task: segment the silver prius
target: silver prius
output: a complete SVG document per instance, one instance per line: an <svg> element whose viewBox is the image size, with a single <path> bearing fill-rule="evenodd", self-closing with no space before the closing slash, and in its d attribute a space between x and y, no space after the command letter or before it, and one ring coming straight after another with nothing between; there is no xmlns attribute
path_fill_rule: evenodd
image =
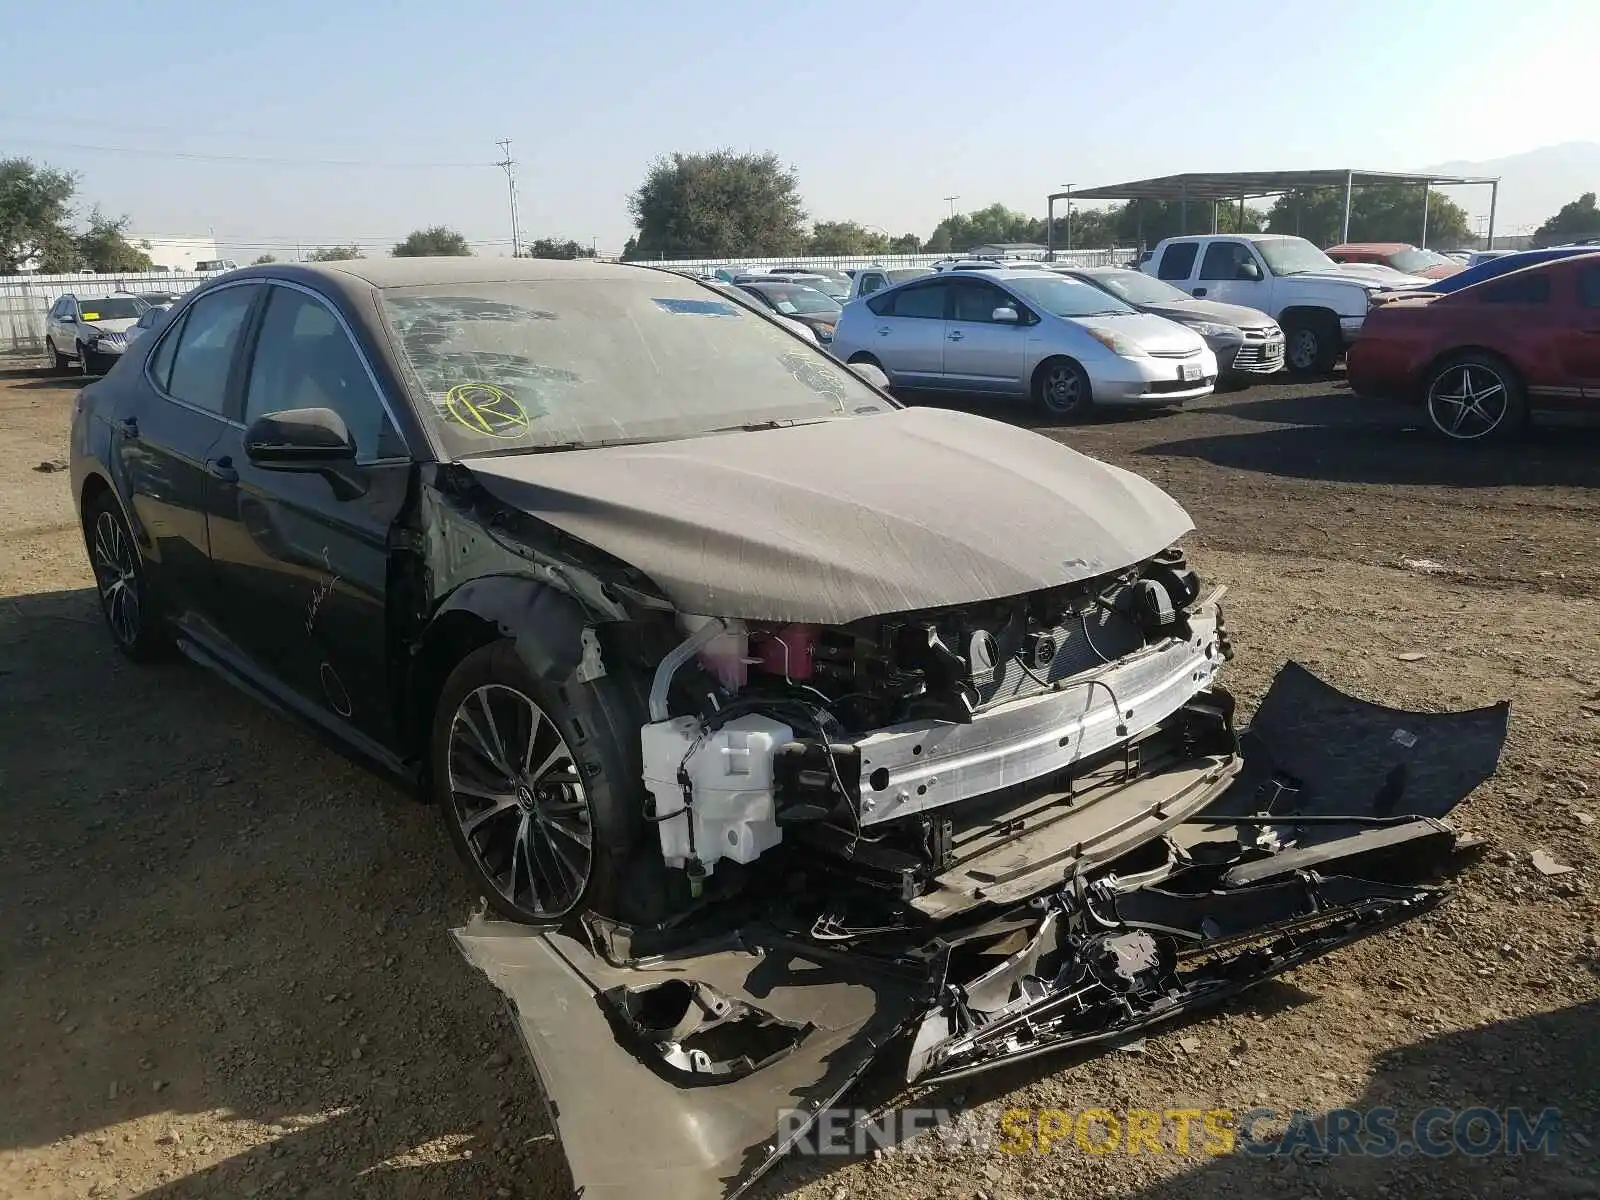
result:
<svg viewBox="0 0 1600 1200"><path fill-rule="evenodd" d="M897 387L1030 395L1047 415L1060 419L1084 418L1097 406L1167 406L1211 394L1218 374L1217 359L1199 334L1162 317L1146 314L1088 284L1039 270L998 269L933 275L887 288L845 305L836 328L831 352L843 362L877 364Z"/></svg>

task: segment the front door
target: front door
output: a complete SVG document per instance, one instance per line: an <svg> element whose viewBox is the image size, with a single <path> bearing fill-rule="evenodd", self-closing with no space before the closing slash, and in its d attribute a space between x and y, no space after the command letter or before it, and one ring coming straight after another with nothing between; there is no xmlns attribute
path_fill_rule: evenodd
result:
<svg viewBox="0 0 1600 1200"><path fill-rule="evenodd" d="M991 283L976 278L953 278L948 282L951 296L946 324L943 369L945 386L983 391L1025 391L1024 371L1027 331L1020 321L996 322L992 314L998 309L1008 308L1020 314L1021 303Z"/></svg>
<svg viewBox="0 0 1600 1200"><path fill-rule="evenodd" d="M1265 272L1257 261L1252 248L1245 241L1219 240L1210 243L1202 257L1195 286L1191 290L1197 297L1266 310L1265 293L1269 286ZM1261 278L1252 278L1252 268Z"/></svg>
<svg viewBox="0 0 1600 1200"><path fill-rule="evenodd" d="M211 560L226 607L229 637L256 666L326 723L342 725L382 747L395 749L386 604L391 530L406 500L413 473L412 460L387 411L362 355L328 301L300 285L272 284L244 378L242 425L232 427L214 452L227 477L218 482L211 526ZM253 464L244 451L243 429L263 414L308 408L331 409L343 418L356 443L358 467L346 477L269 469Z"/></svg>
<svg viewBox="0 0 1600 1200"><path fill-rule="evenodd" d="M866 349L876 357L895 384L906 386L938 386L943 370L947 280L939 278L912 284L873 298L867 302L874 318L870 326L872 333Z"/></svg>
<svg viewBox="0 0 1600 1200"><path fill-rule="evenodd" d="M149 365L147 387L131 391L131 400L113 416L113 452L140 530L145 534L148 564L169 614L181 631L215 623L218 601L209 564L208 515L215 462L212 451L230 425L227 413L231 379L249 314L262 289L257 284L220 288L196 299L154 349Z"/></svg>

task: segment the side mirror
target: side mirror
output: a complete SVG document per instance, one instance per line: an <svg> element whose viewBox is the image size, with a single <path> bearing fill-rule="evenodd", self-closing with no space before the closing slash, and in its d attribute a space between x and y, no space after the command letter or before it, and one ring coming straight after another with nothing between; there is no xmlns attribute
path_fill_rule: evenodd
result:
<svg viewBox="0 0 1600 1200"><path fill-rule="evenodd" d="M849 369L869 384L881 390L887 390L890 385L890 381L885 372L875 364L863 362L849 364Z"/></svg>
<svg viewBox="0 0 1600 1200"><path fill-rule="evenodd" d="M994 309L991 315L991 321L998 323L1008 323L1015 324L1020 322L1020 315L1015 308L1008 306L1002 306Z"/></svg>
<svg viewBox="0 0 1600 1200"><path fill-rule="evenodd" d="M355 463L356 447L345 422L339 414L327 408L305 408L265 414L251 423L244 433L245 451L250 461L262 467L286 470L320 470L328 467Z"/></svg>
<svg viewBox="0 0 1600 1200"><path fill-rule="evenodd" d="M1247 281L1259 281L1262 277L1261 269L1254 261L1247 261L1238 264L1236 271L1236 279Z"/></svg>

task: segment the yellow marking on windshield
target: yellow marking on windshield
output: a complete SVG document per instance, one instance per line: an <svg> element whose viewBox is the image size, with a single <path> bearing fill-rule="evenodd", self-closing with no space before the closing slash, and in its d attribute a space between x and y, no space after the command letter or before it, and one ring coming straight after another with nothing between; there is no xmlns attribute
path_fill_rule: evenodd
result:
<svg viewBox="0 0 1600 1200"><path fill-rule="evenodd" d="M532 424L527 411L517 399L498 387L483 382L456 385L445 394L445 405L449 418L462 426L491 437L513 439L522 435Z"/></svg>
<svg viewBox="0 0 1600 1200"><path fill-rule="evenodd" d="M81 319L87 321L92 321L100 319L100 314L97 312L83 312L81 315Z"/></svg>

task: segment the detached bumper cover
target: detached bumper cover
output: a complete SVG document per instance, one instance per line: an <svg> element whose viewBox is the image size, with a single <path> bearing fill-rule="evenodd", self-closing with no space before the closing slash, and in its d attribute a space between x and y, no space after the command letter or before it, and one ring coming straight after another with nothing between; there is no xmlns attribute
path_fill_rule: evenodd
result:
<svg viewBox="0 0 1600 1200"><path fill-rule="evenodd" d="M577 1185L585 1196L669 1195L691 1199L737 1196L786 1152L879 1055L894 1051L910 1080L948 1080L1071 1047L1110 1042L1222 1000L1295 966L1426 912L1448 895L1432 881L1455 858L1459 840L1442 818L1496 769L1506 733L1508 705L1443 715L1404 712L1353 700L1290 663L1270 687L1224 786L1153 827L1136 856L1113 861L1071 856L1066 871L1020 902L1004 899L954 920L914 922L832 943L794 931L795 897L779 895L753 906L730 906L728 924L646 958L630 949L652 939L591 919L586 939L479 920L454 934L465 956L506 995L552 1106Z"/></svg>

